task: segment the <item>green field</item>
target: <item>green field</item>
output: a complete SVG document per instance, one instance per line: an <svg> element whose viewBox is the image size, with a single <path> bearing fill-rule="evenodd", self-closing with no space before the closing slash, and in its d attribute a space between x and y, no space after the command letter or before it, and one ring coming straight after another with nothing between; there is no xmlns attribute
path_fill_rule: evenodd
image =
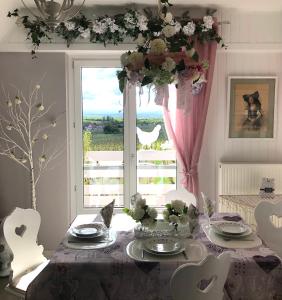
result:
<svg viewBox="0 0 282 300"><path fill-rule="evenodd" d="M83 119L84 145L84 151L123 151L123 137L124 125L122 119L118 118L104 117L106 118L88 118ZM150 149L159 150L161 149L161 145L167 140L167 136L165 130L163 119L159 118L153 119L137 119L137 125L141 130L149 132L153 130L157 124L162 126L159 137L157 141L151 145ZM137 150L141 149L141 145L136 136L137 144ZM95 129L99 127L100 133Z"/></svg>

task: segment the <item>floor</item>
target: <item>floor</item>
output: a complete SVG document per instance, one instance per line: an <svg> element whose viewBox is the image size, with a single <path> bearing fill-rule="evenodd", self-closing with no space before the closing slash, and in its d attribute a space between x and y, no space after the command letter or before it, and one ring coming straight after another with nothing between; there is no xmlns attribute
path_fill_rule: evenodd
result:
<svg viewBox="0 0 282 300"><path fill-rule="evenodd" d="M0 299L3 300L18 300L19 298L6 292L4 289L8 282L8 277L6 278L0 278Z"/></svg>

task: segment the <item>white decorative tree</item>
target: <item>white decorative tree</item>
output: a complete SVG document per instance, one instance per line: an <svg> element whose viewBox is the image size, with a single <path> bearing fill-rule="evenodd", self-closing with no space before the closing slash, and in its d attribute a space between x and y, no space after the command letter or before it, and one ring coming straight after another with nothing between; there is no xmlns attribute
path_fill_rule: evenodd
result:
<svg viewBox="0 0 282 300"><path fill-rule="evenodd" d="M0 155L5 156L17 163L29 172L32 203L32 208L36 210L37 206L36 188L40 179L50 162L58 157L62 153L63 149L58 148L52 151L46 147L49 137L49 130L57 126L56 119L49 120L46 118L51 106L44 107L43 96L40 90L40 85L36 85L31 91L27 98L23 94L19 89L16 94L12 99L9 94L4 91L6 111L0 114Z"/></svg>

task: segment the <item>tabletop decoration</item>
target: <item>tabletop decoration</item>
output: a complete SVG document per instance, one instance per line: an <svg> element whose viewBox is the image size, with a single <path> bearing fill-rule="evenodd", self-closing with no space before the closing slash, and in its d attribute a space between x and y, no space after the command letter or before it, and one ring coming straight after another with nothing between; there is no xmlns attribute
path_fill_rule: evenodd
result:
<svg viewBox="0 0 282 300"><path fill-rule="evenodd" d="M188 223L189 219L188 212L188 208L185 202L184 202L180 200L174 200L170 203L166 204L166 208L163 212L164 220L168 222L174 226L175 230L176 232L180 223L181 224L184 225Z"/></svg>
<svg viewBox="0 0 282 300"><path fill-rule="evenodd" d="M156 209L154 208L149 207L146 203L146 199L142 198L142 196L138 193L132 197L134 205L133 204L133 209L125 208L123 210L126 214L133 218L136 222L140 222L142 226L143 227L140 228L144 230L147 227L151 228L155 226L157 220L157 216L158 214Z"/></svg>

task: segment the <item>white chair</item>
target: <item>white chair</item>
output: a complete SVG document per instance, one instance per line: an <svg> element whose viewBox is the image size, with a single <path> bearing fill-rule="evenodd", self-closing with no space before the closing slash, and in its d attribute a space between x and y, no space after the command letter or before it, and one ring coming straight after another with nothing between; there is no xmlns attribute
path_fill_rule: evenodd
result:
<svg viewBox="0 0 282 300"><path fill-rule="evenodd" d="M4 236L13 254L13 259L11 263L12 274L11 274L8 286L6 288L7 291L24 299L27 288L30 283L44 268L49 262L43 255L43 246L39 246L37 243L37 236L39 229L41 220L40 215L38 212L32 209L26 209L16 208L4 221L3 228Z"/></svg>
<svg viewBox="0 0 282 300"><path fill-rule="evenodd" d="M229 252L225 252L217 257L211 255L198 264L188 263L178 267L172 276L170 284L173 300L221 300L224 295L223 289L229 270L231 257ZM205 287L200 287L203 285L203 281L206 281Z"/></svg>
<svg viewBox="0 0 282 300"><path fill-rule="evenodd" d="M282 258L282 227L275 227L271 220L271 216L282 217L282 201L275 203L276 204L266 201L262 201L256 206L254 214L257 225L257 231L258 235L262 238L269 248L270 248L274 251Z"/></svg>
<svg viewBox="0 0 282 300"><path fill-rule="evenodd" d="M170 191L165 194L164 197L165 202L167 203L173 200L180 200L184 201L187 205L188 207L191 203L192 204L195 206L197 206L197 200L194 194L193 194L189 192L185 189L181 188L182 189L172 190Z"/></svg>

